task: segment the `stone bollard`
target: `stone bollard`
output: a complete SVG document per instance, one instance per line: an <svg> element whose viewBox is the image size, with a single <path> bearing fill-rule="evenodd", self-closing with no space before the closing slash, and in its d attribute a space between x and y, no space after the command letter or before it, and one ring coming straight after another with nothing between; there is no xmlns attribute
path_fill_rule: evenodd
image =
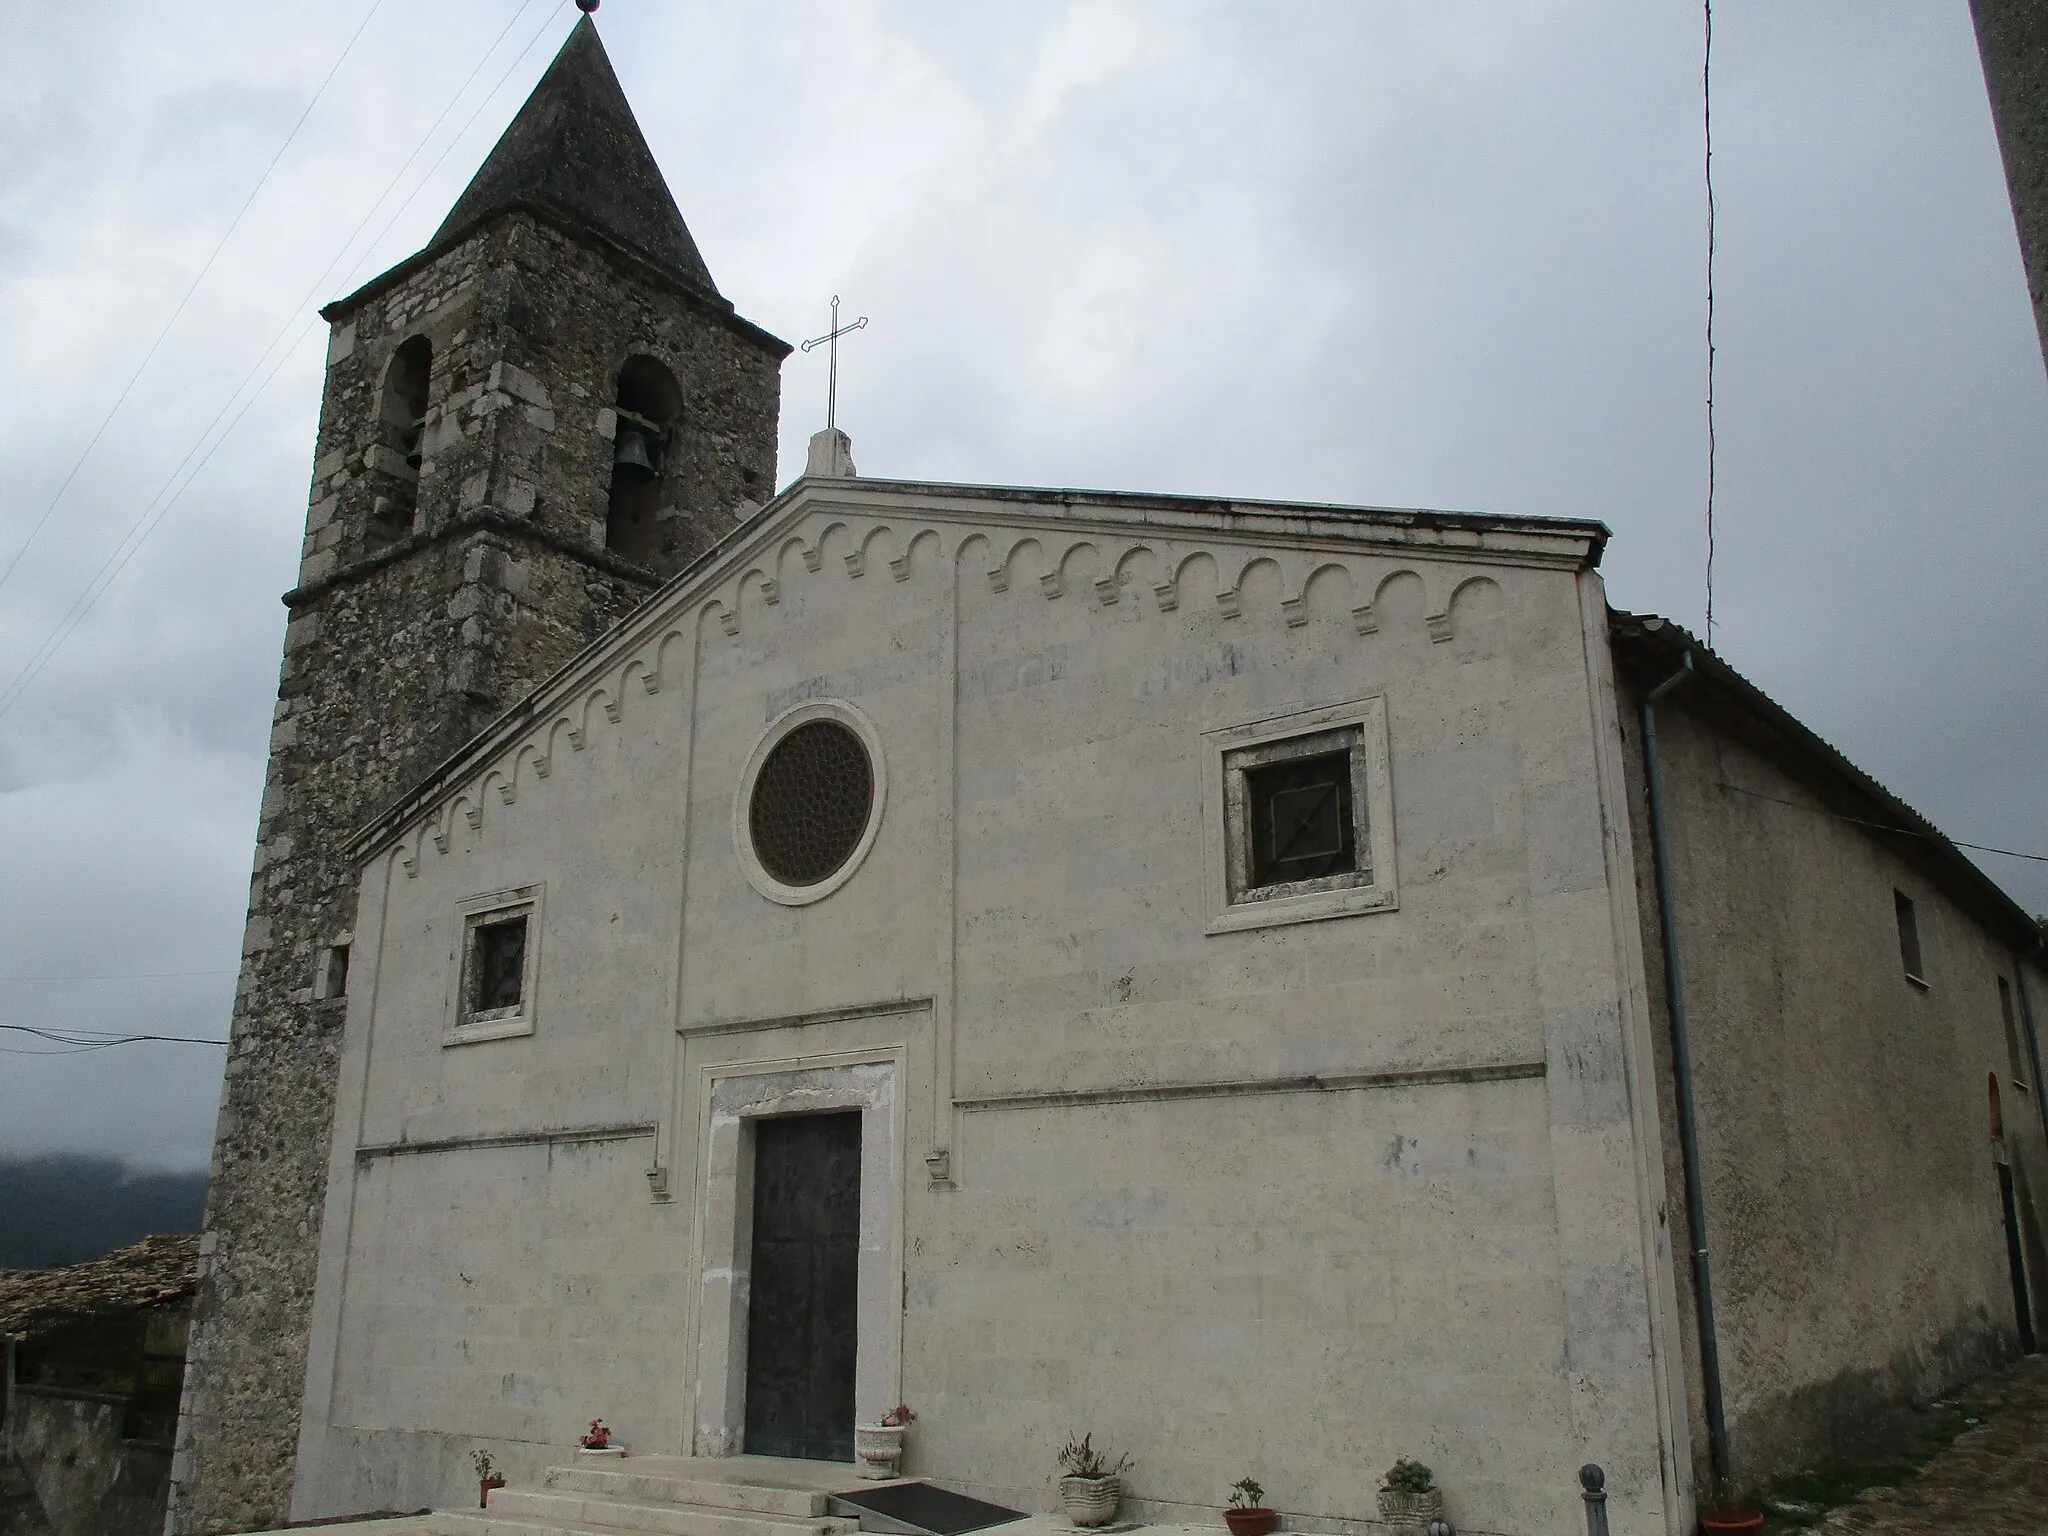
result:
<svg viewBox="0 0 2048 1536"><path fill-rule="evenodd" d="M1587 1464L1580 1469L1579 1478L1582 1488L1582 1495L1586 1508L1586 1524L1587 1536L1608 1536L1608 1524L1604 1486L1604 1471L1596 1464Z"/></svg>

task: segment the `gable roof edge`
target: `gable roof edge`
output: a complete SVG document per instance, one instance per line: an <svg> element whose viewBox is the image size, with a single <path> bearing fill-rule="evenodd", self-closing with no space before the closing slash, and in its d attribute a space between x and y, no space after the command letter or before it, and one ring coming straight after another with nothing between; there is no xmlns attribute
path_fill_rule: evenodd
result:
<svg viewBox="0 0 2048 1536"><path fill-rule="evenodd" d="M1873 820L1851 817L1869 832L1906 840L1914 861L1927 866L1949 893L2011 942L2016 958L2038 957L2044 947L2041 929L2033 917L1941 830L1769 696L1679 624L1661 617L1609 609L1609 641L1625 670L1638 681L1655 681L1675 670L1688 652L1694 659L1694 681L1670 694L1670 701L1715 727L1744 726L1743 743L1810 785L1821 785L1872 813Z"/></svg>

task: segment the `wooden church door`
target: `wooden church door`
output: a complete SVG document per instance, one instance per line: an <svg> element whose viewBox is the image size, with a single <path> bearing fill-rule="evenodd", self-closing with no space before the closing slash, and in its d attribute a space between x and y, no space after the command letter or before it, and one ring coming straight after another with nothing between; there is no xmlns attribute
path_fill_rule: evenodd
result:
<svg viewBox="0 0 2048 1536"><path fill-rule="evenodd" d="M746 1453L834 1461L852 1461L860 1182L861 1116L856 1112L765 1118L756 1122L751 1280L749 1301L744 1446Z"/></svg>

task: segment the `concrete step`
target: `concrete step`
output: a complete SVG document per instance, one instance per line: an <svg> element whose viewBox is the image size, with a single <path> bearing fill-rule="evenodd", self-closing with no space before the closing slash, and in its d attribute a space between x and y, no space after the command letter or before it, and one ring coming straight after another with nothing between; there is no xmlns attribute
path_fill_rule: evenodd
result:
<svg viewBox="0 0 2048 1536"><path fill-rule="evenodd" d="M579 1525L567 1526L501 1517L489 1511L438 1511L428 1517L428 1527L433 1536L627 1536L616 1527Z"/></svg>
<svg viewBox="0 0 2048 1536"><path fill-rule="evenodd" d="M539 1489L503 1488L491 1494L490 1515L558 1527L595 1526L670 1536L849 1536L860 1529L854 1518L827 1516L781 1516L739 1513L731 1509L683 1502L664 1496L636 1499L555 1487Z"/></svg>
<svg viewBox="0 0 2048 1536"><path fill-rule="evenodd" d="M667 1502L759 1515L808 1519L827 1515L829 1492L819 1489L733 1481L698 1474L689 1461L675 1461L666 1466L653 1465L653 1458L606 1465L575 1465L550 1467L542 1479L548 1490L643 1502ZM856 1486L858 1479L849 1467L844 1486Z"/></svg>

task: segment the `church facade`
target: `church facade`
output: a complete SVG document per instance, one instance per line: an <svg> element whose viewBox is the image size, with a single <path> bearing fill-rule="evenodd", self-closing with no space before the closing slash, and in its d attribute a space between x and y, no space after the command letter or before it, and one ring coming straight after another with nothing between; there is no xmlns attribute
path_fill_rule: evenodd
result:
<svg viewBox="0 0 2048 1536"><path fill-rule="evenodd" d="M320 1049L274 1052L326 1108L293 1134L304 1232L231 1223L256 1180L226 1109L210 1245L172 1528L193 1531L459 1501L475 1448L531 1479L600 1416L635 1453L849 1460L854 1424L909 1403L908 1473L1022 1509L1046 1505L1057 1446L1083 1431L1132 1455L1130 1506L1146 1519L1212 1521L1234 1480L1256 1476L1291 1530L1363 1530L1397 1456L1433 1466L1460 1529L1526 1533L1578 1525L1581 1465L1601 1466L1617 1533L1685 1532L1705 1499L1811 1462L2032 1341L2048 1281L2034 1209L2043 1163L2034 924L1939 835L1674 626L1608 608L1597 522L863 479L836 432L814 441L811 471L766 504L779 343L720 308L679 218L636 224L659 180L586 21L428 252L340 305L300 608L393 593L337 648L337 618L295 619L285 678L362 741L465 709L376 773L273 769L274 800L331 889L271 884L235 1057L266 1061L264 997L320 1020ZM243 1412L285 1398L297 1435L251 1493L227 1363L260 1356ZM269 1333L235 1283L268 1253L301 1277ZM574 187L548 167L590 156Z"/></svg>

